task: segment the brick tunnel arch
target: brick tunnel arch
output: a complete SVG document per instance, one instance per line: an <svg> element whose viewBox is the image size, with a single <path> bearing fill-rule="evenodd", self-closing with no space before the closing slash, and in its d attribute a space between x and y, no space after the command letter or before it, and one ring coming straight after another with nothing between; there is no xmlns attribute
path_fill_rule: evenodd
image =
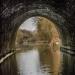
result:
<svg viewBox="0 0 75 75"><path fill-rule="evenodd" d="M53 8L45 5L45 8L43 5L39 6L39 3L38 5L34 6L36 5L30 5L27 11L23 11L22 15L20 12L20 14L18 13L22 10L18 11L19 12L15 14L17 14L13 20L11 22L11 26L13 26L12 31L10 42L9 46L10 44L9 48L10 46L10 49L13 49L15 45L15 43L16 33L20 25L26 20L31 17L37 16L41 16L47 18L49 20L50 20L56 24L58 29L59 29L60 34L61 36L62 42L64 46L69 46L70 38L69 33L66 27L66 22L64 18L55 12ZM26 8L25 7L25 9L26 9ZM18 16L17 17L17 15L18 15Z"/></svg>
<svg viewBox="0 0 75 75"><path fill-rule="evenodd" d="M11 37L10 42L10 46L9 46L12 51L15 47L15 43L17 31L21 24L26 20L31 17L39 16L44 17L51 21L55 24L56 24L57 30L58 31L59 31L61 37L62 43L62 45L66 47L67 49L67 46L70 46L71 39L70 38L69 32L66 26L66 20L60 15L53 10L56 10L51 7L45 5L45 8L42 4L41 7L38 5L37 4L34 8L34 5L30 5L30 8L27 9L27 11L23 11L23 13L21 14L19 14L16 16L15 17L11 22L11 26L13 26L12 34ZM58 61L60 58L60 52L59 52L54 55L58 56ZM53 60L57 58L53 57L52 61L56 61L56 60ZM54 66L58 67L60 66L56 66L54 62ZM54 68L54 70L59 70L56 68ZM57 61L57 65L58 63L61 64Z"/></svg>
<svg viewBox="0 0 75 75"><path fill-rule="evenodd" d="M16 14L12 14L12 13L7 16L8 20L8 22L5 18L6 21L3 21L7 23L6 26L6 27L10 26L9 29L11 29L10 32L8 31L6 32L9 32L7 35L4 34L8 40L9 41L4 41L2 45L4 45L2 47L6 48L4 49L8 48L8 51L6 49L5 51L8 53L8 52L9 51L13 52L11 51L14 50L15 46L16 33L20 25L26 20L31 17L37 16L41 16L47 18L49 20L50 20L56 24L58 29L59 29L60 34L62 39L62 42L63 46L70 46L71 40L70 34L67 28L68 25L65 24L67 24L65 18L62 17L64 16L58 15L60 14L55 11L57 10L53 8L53 7L41 4L33 4L35 5L30 5L26 7L24 6L20 6L20 10L19 8L15 8L15 5L14 7L14 11L12 12ZM67 66L69 66L68 61L64 63L67 63ZM65 69L64 74L66 71ZM8 44L9 48L7 46ZM2 49L1 51L3 52ZM10 39L9 37L10 35Z"/></svg>
<svg viewBox="0 0 75 75"><path fill-rule="evenodd" d="M58 28L56 28L56 25L54 23L52 23L52 21L50 21L50 19L46 19L46 18L40 16L38 18L41 18L42 19L43 18L44 20L46 20L47 23L50 25L50 27L47 26L46 24L45 29L46 29L46 27L50 28L50 33L52 34L51 37L49 37L52 40L49 43L50 46L49 47L52 47L50 48L51 49L49 53L51 55L51 59L50 59L53 62L53 64L51 64L51 69L53 73L56 73L54 75L57 75L60 71L58 71L59 70L59 67L60 65L58 65L58 64L60 64L60 61L61 61L61 56L60 56L60 44L59 44L60 42L59 41L61 41L61 37L60 37L61 35L59 33L61 33L58 31ZM18 26L17 31L15 32L15 38L17 37L17 32L18 32L18 30L21 25ZM14 42L14 46L13 47L15 47L16 46ZM58 43L58 45L55 45L56 43ZM14 39L14 41L17 41ZM30 18L32 18L31 16ZM56 63L55 61L57 61ZM56 65L58 65L57 67ZM52 30L52 29L54 29ZM41 33L39 32L39 33ZM56 47L56 46L58 46ZM55 72L55 71L57 71ZM35 17L35 16L34 16ZM45 31L46 32L46 31ZM21 39L22 40L22 39ZM55 46L54 46L55 45ZM23 46L22 46L23 47ZM20 47L19 47L20 48ZM53 48L54 47L54 48ZM22 49L22 48L21 48ZM17 49L16 49L17 50ZM56 64L57 63L57 64Z"/></svg>

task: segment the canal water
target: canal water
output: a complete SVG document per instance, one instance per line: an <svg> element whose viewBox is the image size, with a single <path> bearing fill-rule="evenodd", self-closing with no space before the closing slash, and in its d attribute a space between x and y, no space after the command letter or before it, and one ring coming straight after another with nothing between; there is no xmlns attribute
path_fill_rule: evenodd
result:
<svg viewBox="0 0 75 75"><path fill-rule="evenodd" d="M51 62L50 57L51 59L50 55L50 51L48 47L49 46L43 45L45 46L33 47L29 47L25 49L22 49L21 51L16 54L17 65L18 71L18 75L51 75L51 71L50 64Z"/></svg>

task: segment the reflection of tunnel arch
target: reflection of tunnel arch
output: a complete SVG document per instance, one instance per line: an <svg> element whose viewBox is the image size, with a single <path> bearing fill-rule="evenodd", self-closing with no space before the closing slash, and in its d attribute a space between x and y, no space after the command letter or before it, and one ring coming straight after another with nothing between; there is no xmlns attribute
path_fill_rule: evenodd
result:
<svg viewBox="0 0 75 75"><path fill-rule="evenodd" d="M14 41L16 36L15 35L20 25L26 20L31 17L36 16L42 16L47 18L51 20L58 25L56 26L58 27L61 34L63 43L64 45L68 45L70 40L67 40L70 38L68 34L69 34L66 27L64 18L53 11L50 7L46 7L44 8L43 4L40 9L39 5L37 6L36 4L36 9L34 9L34 5L32 6L32 4L30 9L27 9L29 10L25 12L25 10L23 14L16 17L14 18L16 19L12 20L11 24L13 27L13 29L11 37L12 40L10 40L10 47L15 47L13 46L14 44L14 43L13 39ZM31 9L32 8L32 11Z"/></svg>

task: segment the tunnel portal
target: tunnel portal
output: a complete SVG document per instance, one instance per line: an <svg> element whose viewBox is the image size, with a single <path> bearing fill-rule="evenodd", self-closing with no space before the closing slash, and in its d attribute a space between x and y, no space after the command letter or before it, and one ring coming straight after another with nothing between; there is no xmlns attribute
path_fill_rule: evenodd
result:
<svg viewBox="0 0 75 75"><path fill-rule="evenodd" d="M17 75L16 61L15 54L16 54L15 47L15 43L17 31L20 25L29 18L31 17L38 16L44 17L50 20L54 23L56 24L57 28L59 31L61 36L59 37L62 38L62 44L60 52L61 51L62 53L63 61L62 65L63 63L62 75L73 75L75 72L75 67L74 62L75 64L75 57L74 59L75 53L75 45L74 41L75 43L74 35L75 37L74 26L74 13L73 15L74 9L72 8L71 10L69 7L74 6L74 1L66 1L62 2L54 0L50 2L49 0L47 1L40 0L36 1L34 0L28 1L24 0L20 1L21 0L16 1L12 0L10 3L10 0L7 0L7 3L6 1L2 1L0 17L1 18L0 37L0 74L3 75ZM65 7L66 9L63 8ZM73 9L73 12L70 11L72 11ZM69 2L69 6L68 5ZM14 64L16 65L13 65Z"/></svg>

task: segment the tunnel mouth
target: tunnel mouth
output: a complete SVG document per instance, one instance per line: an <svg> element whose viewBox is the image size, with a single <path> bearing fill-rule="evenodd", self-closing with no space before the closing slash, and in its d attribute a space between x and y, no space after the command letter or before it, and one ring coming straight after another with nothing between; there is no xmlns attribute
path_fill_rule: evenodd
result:
<svg viewBox="0 0 75 75"><path fill-rule="evenodd" d="M66 27L65 28L66 24L65 26L66 22L65 19L54 11L54 9L51 9L53 8L47 6L44 8L42 4L40 9L39 5L35 7L37 8L35 9L34 10L34 5L31 5L32 10L30 9L27 10L29 11L24 11L24 13L20 14L20 15L15 17L11 22L12 27L13 25L12 32L10 41L10 45L9 43L10 47L9 45L10 49L14 49L15 47L15 43L16 35L17 31L21 24L29 18L39 16L47 18L47 19L52 21L52 22L56 24L56 27L59 32L60 36L60 37L62 40L62 45L65 46L70 46L70 43L71 41L69 33Z"/></svg>
<svg viewBox="0 0 75 75"><path fill-rule="evenodd" d="M44 64L49 65L50 65L50 63L52 64L52 61L56 61L57 60L56 57L57 56L53 57L53 55L56 55L58 51L58 55L60 56L59 62L60 64L61 59L62 61L60 54L59 55L60 51L60 46L62 45L62 41L60 33L58 29L57 25L50 20L44 17L40 16L34 16L32 17L31 17L24 21L18 28L16 33L15 46L16 49L14 50L19 51L21 52L22 50L24 54L24 52L32 51L32 49L39 49L36 51L39 51L40 59L40 60L44 60L45 61L41 61L41 65L46 65ZM44 53L47 55L47 59L44 57L42 56L45 56ZM60 74L61 70L59 70L59 72ZM47 60L51 59L50 60L50 61ZM52 67L54 65L50 66ZM49 56L50 54L50 58ZM17 63L19 63L18 61ZM46 59L43 59L44 58ZM59 68L59 65L58 66ZM58 68L57 69L58 71Z"/></svg>
<svg viewBox="0 0 75 75"><path fill-rule="evenodd" d="M11 24L7 25L11 27L7 29L11 29L11 32L7 34L9 35L6 36L10 35L8 39L9 40L4 43L6 43L6 47L7 47L9 51L10 49L10 52L16 51L16 44L15 43L18 30L22 23L28 19L32 17L40 16L46 18L51 21L56 25L56 28L59 33L59 35L61 39L63 48L65 49L65 54L63 56L64 59L62 60L64 61L63 64L63 69L64 67L63 71L64 73L63 74L65 75L65 73L68 74L70 73L71 74L70 72L72 71L68 72L70 69L71 71L72 66L73 68L73 72L74 70L74 69L73 65L71 64L75 62L72 61L72 62L68 59L70 59L74 57L70 57L66 56L69 54L66 54L69 49L69 53L71 50L71 46L70 46L72 42L72 38L70 34L68 28L67 30L68 25L67 24L66 26L67 22L63 16L60 15L62 14L57 13L55 9L52 9L52 7L49 7L45 5L44 7L41 3L41 7L40 5L32 6L34 5L29 5L30 8L27 8L23 6L23 10L17 10L17 13L15 10L15 14L12 14L11 12L10 16L12 17L9 21L11 22L9 23ZM8 18L10 18L9 15ZM7 43L8 41L8 45ZM69 63L70 61L70 65Z"/></svg>
<svg viewBox="0 0 75 75"><path fill-rule="evenodd" d="M25 43L24 44L29 42L30 43L33 45L36 45L34 44L39 45L46 43L49 47L49 45L52 40L56 40L55 41L54 43L62 45L62 41L60 33L56 25L56 24L44 17L38 16L33 16L35 17L31 17L24 21L19 27L16 34L15 47L21 43L21 44ZM29 40L30 38L32 40ZM29 39L27 39L28 37Z"/></svg>

